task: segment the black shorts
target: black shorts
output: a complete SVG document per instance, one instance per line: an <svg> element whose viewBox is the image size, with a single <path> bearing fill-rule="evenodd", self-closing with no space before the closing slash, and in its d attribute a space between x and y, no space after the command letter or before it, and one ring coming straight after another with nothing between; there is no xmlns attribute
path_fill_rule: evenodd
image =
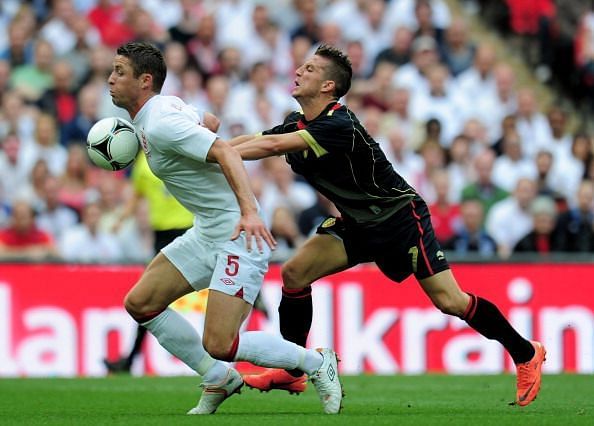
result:
<svg viewBox="0 0 594 426"><path fill-rule="evenodd" d="M389 278L397 282L401 282L413 273L417 279L427 278L439 272L449 269L449 265L443 252L435 236L431 222L428 207L422 199L417 197L406 206L396 213L386 221L373 227L363 227L351 221L331 217L326 219L317 229L317 233L334 235L342 240L351 266L366 262L375 262L381 271Z"/></svg>

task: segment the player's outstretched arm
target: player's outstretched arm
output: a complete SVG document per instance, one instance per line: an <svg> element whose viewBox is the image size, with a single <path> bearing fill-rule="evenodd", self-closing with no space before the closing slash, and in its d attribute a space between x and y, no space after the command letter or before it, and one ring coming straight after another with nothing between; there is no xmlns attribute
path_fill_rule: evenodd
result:
<svg viewBox="0 0 594 426"><path fill-rule="evenodd" d="M234 146L244 160L255 160L266 157L282 155L287 153L300 151L308 149L308 145L304 139L296 132L291 133L270 135L259 135L247 140L242 141Z"/></svg>
<svg viewBox="0 0 594 426"><path fill-rule="evenodd" d="M263 250L262 239L273 250L277 244L271 233L258 214L256 200L249 183L249 179L239 154L233 147L218 138L212 145L207 156L208 161L218 163L238 201L241 212L241 218L231 239L236 239L242 230L246 233L247 241L247 248L250 252L252 243L252 236L256 241L256 245L261 253Z"/></svg>

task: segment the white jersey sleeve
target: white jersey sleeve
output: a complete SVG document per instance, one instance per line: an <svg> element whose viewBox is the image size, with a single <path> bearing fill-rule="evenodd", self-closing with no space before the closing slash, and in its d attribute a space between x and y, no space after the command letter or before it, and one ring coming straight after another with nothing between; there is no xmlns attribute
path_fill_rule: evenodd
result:
<svg viewBox="0 0 594 426"><path fill-rule="evenodd" d="M212 145L217 138L216 134L201 125L201 119L197 111L192 108L177 109L176 104L166 106L164 114L160 115L157 122L154 126L151 126L155 142L162 141L168 141L158 148L165 152L172 151L180 155L194 159L202 162L206 162L207 155Z"/></svg>

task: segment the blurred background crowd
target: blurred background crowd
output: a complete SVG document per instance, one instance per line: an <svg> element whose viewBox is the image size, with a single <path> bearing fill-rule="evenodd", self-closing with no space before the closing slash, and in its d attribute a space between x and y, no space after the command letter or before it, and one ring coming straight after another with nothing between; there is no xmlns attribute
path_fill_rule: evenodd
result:
<svg viewBox="0 0 594 426"><path fill-rule="evenodd" d="M112 105L106 82L116 46L131 40L150 41L162 49L169 69L162 94L178 96L201 110L212 112L221 120L220 138L262 131L282 122L285 115L299 106L290 96L295 70L320 42L335 45L350 55L354 73L352 89L343 101L354 111L400 173L429 203L436 235L451 256L506 259L520 252L547 256L553 253L594 253L594 144L588 119L594 108L594 7L590 1L516 0L493 2L482 0L140 0L1 0L0 5L0 259L59 260L74 262L144 262L151 257L160 240L191 225L191 216L177 205L140 157L130 170L108 173L89 164L85 146L86 133L99 118L127 115ZM333 205L293 174L282 157L246 163L250 178L273 232L281 243L274 259L281 261L313 231L325 216L336 213ZM517 78L527 66L529 78ZM548 102L540 93L550 93Z"/></svg>

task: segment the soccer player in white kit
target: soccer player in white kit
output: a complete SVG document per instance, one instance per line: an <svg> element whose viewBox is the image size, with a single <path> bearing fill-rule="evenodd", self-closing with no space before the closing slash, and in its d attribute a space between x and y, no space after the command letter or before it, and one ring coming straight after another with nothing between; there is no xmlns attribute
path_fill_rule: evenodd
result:
<svg viewBox="0 0 594 426"><path fill-rule="evenodd" d="M249 184L248 177L238 152L201 124L201 118L195 109L176 97L159 95L166 75L166 67L161 52L149 43L132 42L118 47L108 82L113 103L128 111L151 169L165 184L167 188L195 217L194 226L158 253L125 298L125 307L132 317L150 331L162 346L203 377L204 390L198 405L187 414L212 414L226 398L239 391L243 384L241 374L221 361L247 361L260 366L290 369L299 368L306 372L315 386L326 413L338 413L341 407L342 391L337 372L337 355L330 349L308 350L274 335L255 331L239 334L240 326L247 316L262 284L270 253L275 241L259 215L259 208ZM206 287L210 289L202 341L194 328L168 305L183 295Z"/></svg>

